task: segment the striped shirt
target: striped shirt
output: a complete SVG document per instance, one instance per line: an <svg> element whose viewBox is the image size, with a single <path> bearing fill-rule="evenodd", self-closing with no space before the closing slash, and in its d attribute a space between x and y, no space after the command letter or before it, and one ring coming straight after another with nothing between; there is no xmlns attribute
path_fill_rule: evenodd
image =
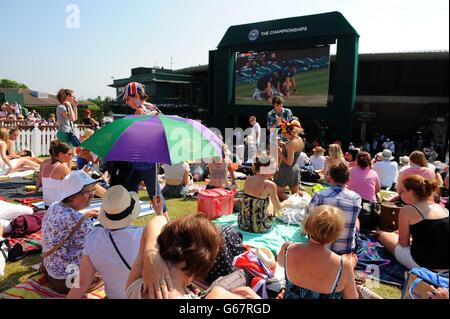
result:
<svg viewBox="0 0 450 319"><path fill-rule="evenodd" d="M345 254L353 252L356 247L356 223L361 207L361 197L356 193L342 186L338 186L336 185L319 192L314 195L308 208L308 216L317 206L326 205L336 207L342 210L344 214L345 228L341 235L334 243L330 244L330 249L338 254Z"/></svg>

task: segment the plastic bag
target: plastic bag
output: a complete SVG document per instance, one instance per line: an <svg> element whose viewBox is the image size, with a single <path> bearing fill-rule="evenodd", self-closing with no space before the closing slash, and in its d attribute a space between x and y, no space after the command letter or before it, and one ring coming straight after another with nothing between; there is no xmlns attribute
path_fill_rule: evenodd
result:
<svg viewBox="0 0 450 319"><path fill-rule="evenodd" d="M308 193L303 193L303 197L298 194L295 194L289 197L285 203L285 207L283 209L281 214L277 216L278 219L285 223L289 225L293 224L296 225L300 225L303 221L306 215L306 210L309 205L311 201L311 197Z"/></svg>

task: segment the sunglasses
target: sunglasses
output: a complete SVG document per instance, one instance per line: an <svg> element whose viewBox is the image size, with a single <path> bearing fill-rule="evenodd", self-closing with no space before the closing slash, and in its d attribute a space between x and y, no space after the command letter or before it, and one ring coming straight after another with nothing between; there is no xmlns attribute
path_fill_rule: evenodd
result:
<svg viewBox="0 0 450 319"><path fill-rule="evenodd" d="M95 190L87 190L82 192L78 193L81 195L82 195L90 197L90 196L94 196L95 194Z"/></svg>

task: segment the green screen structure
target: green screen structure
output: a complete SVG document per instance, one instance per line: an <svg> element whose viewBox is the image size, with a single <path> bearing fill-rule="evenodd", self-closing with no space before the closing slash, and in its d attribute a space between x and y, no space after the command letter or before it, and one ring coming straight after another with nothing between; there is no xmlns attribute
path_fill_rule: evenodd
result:
<svg viewBox="0 0 450 319"><path fill-rule="evenodd" d="M209 111L210 125L222 129L236 127L239 119L254 115L258 118L262 127L265 127L266 114L273 108L267 98L263 103L255 102L253 95L249 98L251 91L255 94L256 82L243 87L236 75L244 61L239 61L239 57L250 54L269 54L276 53L284 55L300 55L297 60L307 59L302 52L311 52L315 50L329 50L330 45L336 45L336 57L334 70L332 75L324 71L330 69L325 66L321 69L325 74L318 74L311 79L303 79L303 84L307 84L310 88L303 88L303 96L312 95L320 90L321 97L328 94L328 98L295 100L286 104L303 123L308 123L314 121L325 121L330 129L330 139L338 139L345 143L351 141L356 91L359 35L340 12L330 12L321 14L276 20L233 26L228 29L218 46L217 50L210 51L209 58ZM297 86L297 94L302 97L302 79L300 76ZM332 82L333 92L327 90ZM292 86L289 94L294 95ZM321 83L312 85L314 81ZM314 56L313 61L319 57Z"/></svg>

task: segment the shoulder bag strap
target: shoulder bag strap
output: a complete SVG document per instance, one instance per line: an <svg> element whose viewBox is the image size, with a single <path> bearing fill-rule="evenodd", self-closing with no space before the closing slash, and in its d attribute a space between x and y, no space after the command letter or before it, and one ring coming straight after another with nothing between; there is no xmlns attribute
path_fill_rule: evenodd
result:
<svg viewBox="0 0 450 319"><path fill-rule="evenodd" d="M131 268L119 250L110 232L109 233L108 232L109 236L109 237L117 253L118 254L122 261L128 269L129 270L131 270Z"/></svg>
<svg viewBox="0 0 450 319"><path fill-rule="evenodd" d="M53 248L46 252L41 255L42 258L45 258L51 255L61 248L73 235L77 229L78 229L87 218L86 215L83 215L72 229L68 236L61 242L53 247Z"/></svg>

